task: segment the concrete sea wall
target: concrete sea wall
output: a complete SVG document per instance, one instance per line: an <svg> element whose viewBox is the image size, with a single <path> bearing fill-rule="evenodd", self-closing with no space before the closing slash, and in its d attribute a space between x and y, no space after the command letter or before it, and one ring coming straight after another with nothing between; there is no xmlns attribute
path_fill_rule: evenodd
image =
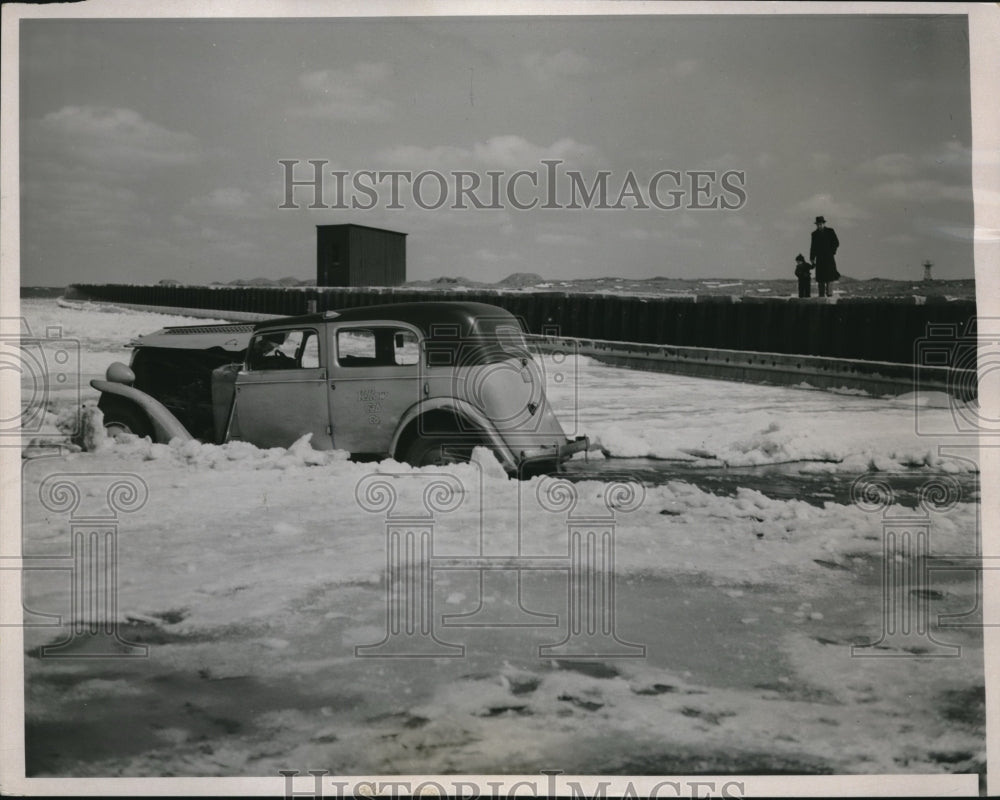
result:
<svg viewBox="0 0 1000 800"><path fill-rule="evenodd" d="M975 358L969 361L969 342L974 342L976 306L974 301L933 298L865 298L811 299L710 296L635 296L487 290L309 287L220 287L75 284L67 289L67 297L160 308L214 311L230 319L259 319L350 307L430 300L468 300L501 306L521 318L527 331L551 346L560 339L581 341L580 352L622 366L730 379L855 388L878 393L901 394L915 387L940 389L965 398L976 394ZM771 359L752 358L744 354L771 354Z"/></svg>

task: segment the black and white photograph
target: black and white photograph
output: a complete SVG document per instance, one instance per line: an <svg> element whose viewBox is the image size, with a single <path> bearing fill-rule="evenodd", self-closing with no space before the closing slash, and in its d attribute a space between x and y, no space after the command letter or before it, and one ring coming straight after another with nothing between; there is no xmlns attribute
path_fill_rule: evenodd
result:
<svg viewBox="0 0 1000 800"><path fill-rule="evenodd" d="M638 3L187 2L6 3L3 7L0 522L0 789L9 794L543 797L958 796L1000 792L987 716L995 697L1000 363L1000 132L995 67L1000 15L994 4Z"/></svg>

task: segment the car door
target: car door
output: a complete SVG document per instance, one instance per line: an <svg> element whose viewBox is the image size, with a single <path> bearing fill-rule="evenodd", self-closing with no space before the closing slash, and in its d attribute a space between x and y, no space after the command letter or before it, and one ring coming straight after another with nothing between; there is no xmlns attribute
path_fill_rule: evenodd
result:
<svg viewBox="0 0 1000 800"><path fill-rule="evenodd" d="M327 394L327 369L321 366L320 351L321 343L317 328L291 328L258 332L251 341L246 362L236 379L234 412L230 429L236 433L230 438L238 438L260 447L288 447L304 434L312 433L311 445L315 450L333 449Z"/></svg>
<svg viewBox="0 0 1000 800"><path fill-rule="evenodd" d="M421 398L419 361L421 349L421 337L417 328L388 320L364 323L344 323L331 325L327 345L333 355L329 361L330 413L336 447L357 454L383 455L387 453L390 442L404 412Z"/></svg>

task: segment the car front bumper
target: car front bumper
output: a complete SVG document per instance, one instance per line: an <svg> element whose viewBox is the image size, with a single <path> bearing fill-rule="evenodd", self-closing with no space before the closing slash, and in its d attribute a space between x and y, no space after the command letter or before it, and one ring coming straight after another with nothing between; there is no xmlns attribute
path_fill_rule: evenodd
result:
<svg viewBox="0 0 1000 800"><path fill-rule="evenodd" d="M590 444L589 437L583 435L571 440L566 440L561 443L543 444L519 449L514 453L519 467L539 467L551 464L558 467L562 463L576 453L588 451Z"/></svg>

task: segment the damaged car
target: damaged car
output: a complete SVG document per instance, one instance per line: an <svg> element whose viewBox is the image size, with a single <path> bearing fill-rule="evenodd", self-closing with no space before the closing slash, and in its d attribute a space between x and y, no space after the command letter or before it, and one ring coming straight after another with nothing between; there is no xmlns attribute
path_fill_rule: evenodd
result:
<svg viewBox="0 0 1000 800"><path fill-rule="evenodd" d="M243 440L261 448L287 447L307 433L314 448L346 450L356 460L391 458L418 466L469 460L474 447L488 447L508 472L553 468L589 446L586 437L568 438L546 398L543 372L528 349L519 320L502 308L480 303L435 301L349 308L248 324L221 324L169 327L133 340L131 364L112 363L103 379L90 382L101 393L99 405L108 435L135 434L160 442L193 438L218 444Z"/></svg>

